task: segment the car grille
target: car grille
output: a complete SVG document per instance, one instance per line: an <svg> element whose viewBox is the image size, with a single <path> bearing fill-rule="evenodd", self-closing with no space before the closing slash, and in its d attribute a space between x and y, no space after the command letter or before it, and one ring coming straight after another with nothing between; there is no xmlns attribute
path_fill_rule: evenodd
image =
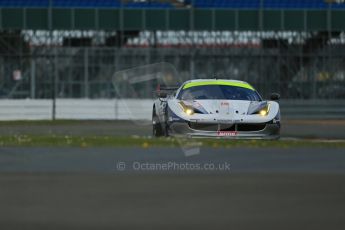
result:
<svg viewBox="0 0 345 230"><path fill-rule="evenodd" d="M235 131L235 125L220 124L220 125L212 123L196 123L190 122L189 125L189 127L196 130L205 131Z"/></svg>
<svg viewBox="0 0 345 230"><path fill-rule="evenodd" d="M263 130L266 126L265 122L264 124L237 124L237 131L258 131Z"/></svg>
<svg viewBox="0 0 345 230"><path fill-rule="evenodd" d="M188 124L191 129L203 131L258 131L263 130L266 126L266 124L265 123L261 124L234 124L236 125L220 124L218 127L218 124L210 123L199 123L189 122Z"/></svg>

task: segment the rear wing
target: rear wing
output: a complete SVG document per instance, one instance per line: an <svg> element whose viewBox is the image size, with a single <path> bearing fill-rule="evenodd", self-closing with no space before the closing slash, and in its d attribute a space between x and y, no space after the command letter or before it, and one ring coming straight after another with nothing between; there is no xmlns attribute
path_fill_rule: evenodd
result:
<svg viewBox="0 0 345 230"><path fill-rule="evenodd" d="M160 91L175 91L179 89L179 87L160 87Z"/></svg>
<svg viewBox="0 0 345 230"><path fill-rule="evenodd" d="M161 98L165 98L170 94L171 94L175 91L179 89L179 87L174 87L162 86L158 85L155 93L157 97Z"/></svg>

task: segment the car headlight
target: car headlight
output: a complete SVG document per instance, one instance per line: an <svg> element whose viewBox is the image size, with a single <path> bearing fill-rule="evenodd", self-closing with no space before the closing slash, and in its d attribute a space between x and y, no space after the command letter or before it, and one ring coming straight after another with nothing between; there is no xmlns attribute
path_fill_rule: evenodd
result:
<svg viewBox="0 0 345 230"><path fill-rule="evenodd" d="M188 115L193 115L195 112L194 108L188 105L187 105L181 101L181 102L178 103L181 105L183 111Z"/></svg>
<svg viewBox="0 0 345 230"><path fill-rule="evenodd" d="M269 112L270 106L268 103L267 106L266 106L260 110L259 109L258 114L260 114L262 116L267 116Z"/></svg>
<svg viewBox="0 0 345 230"><path fill-rule="evenodd" d="M188 115L193 115L194 114L194 110L190 108L187 108L183 111Z"/></svg>
<svg viewBox="0 0 345 230"><path fill-rule="evenodd" d="M269 114L270 108L270 103L269 103L265 101L261 102L254 102L250 104L247 113L249 115L254 115L267 116Z"/></svg>

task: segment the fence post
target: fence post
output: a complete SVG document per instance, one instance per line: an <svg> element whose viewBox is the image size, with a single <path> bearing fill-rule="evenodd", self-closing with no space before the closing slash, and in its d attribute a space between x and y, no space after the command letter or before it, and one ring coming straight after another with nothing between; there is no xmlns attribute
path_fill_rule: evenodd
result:
<svg viewBox="0 0 345 230"><path fill-rule="evenodd" d="M85 48L84 57L84 97L87 98L89 97L89 60L88 53L89 55L88 48Z"/></svg>
<svg viewBox="0 0 345 230"><path fill-rule="evenodd" d="M30 79L30 97L31 99L35 99L35 94L36 88L35 90L36 84L36 73L35 73L36 71L35 66L36 68L35 62L32 56L31 58L31 67L30 76L31 74Z"/></svg>

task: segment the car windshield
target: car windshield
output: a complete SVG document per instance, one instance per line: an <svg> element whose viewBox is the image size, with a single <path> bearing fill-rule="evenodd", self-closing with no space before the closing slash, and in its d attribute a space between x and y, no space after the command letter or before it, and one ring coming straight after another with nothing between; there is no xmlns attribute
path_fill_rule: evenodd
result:
<svg viewBox="0 0 345 230"><path fill-rule="evenodd" d="M261 101L261 97L256 91L242 87L225 85L205 85L203 86L196 86L181 90L177 98L181 100L209 100L213 99L226 100L242 100L257 101Z"/></svg>

